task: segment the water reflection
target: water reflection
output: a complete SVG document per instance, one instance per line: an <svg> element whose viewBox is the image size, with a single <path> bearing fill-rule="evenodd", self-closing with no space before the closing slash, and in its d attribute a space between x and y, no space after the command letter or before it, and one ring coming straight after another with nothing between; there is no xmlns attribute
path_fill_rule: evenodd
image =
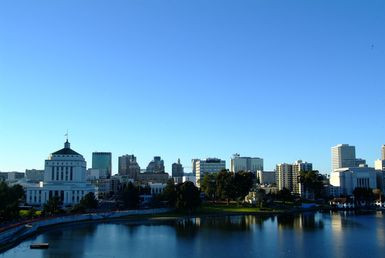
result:
<svg viewBox="0 0 385 258"><path fill-rule="evenodd" d="M315 258L328 257L346 258L365 257L382 257L385 252L385 219L383 214L358 215L340 212L342 213L320 213L288 214L277 216L235 216L190 218L145 225L131 225L127 223L92 224L76 227L69 227L46 232L32 240L28 240L17 247L4 253L1 257L47 257L68 257L72 258L89 257L132 257L155 258L163 257L174 258L207 258L280 257L291 258L311 257ZM46 250L29 250L29 242L50 242L50 248Z"/></svg>
<svg viewBox="0 0 385 258"><path fill-rule="evenodd" d="M41 236L41 242L46 242L50 244L50 252L43 252L43 257L50 258L60 257L77 258L83 257L85 250L84 246L89 243L90 239L95 235L97 230L96 226L92 225L84 227L84 225L77 227L71 227L54 230L49 231L42 235ZM76 238L76 242L72 241Z"/></svg>

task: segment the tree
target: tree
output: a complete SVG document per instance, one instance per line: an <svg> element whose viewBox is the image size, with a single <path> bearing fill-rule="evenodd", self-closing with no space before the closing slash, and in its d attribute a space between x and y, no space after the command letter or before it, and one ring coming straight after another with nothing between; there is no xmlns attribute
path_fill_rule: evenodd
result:
<svg viewBox="0 0 385 258"><path fill-rule="evenodd" d="M169 179L167 182L166 187L164 188L162 193L160 197L161 197L161 200L166 201L169 207L175 207L176 202L177 198L177 193L175 184L173 179Z"/></svg>
<svg viewBox="0 0 385 258"><path fill-rule="evenodd" d="M293 197L291 193L287 188L283 188L282 190L278 191L277 197L279 201L280 200L284 202L283 203L287 202L288 201L292 201L293 199Z"/></svg>
<svg viewBox="0 0 385 258"><path fill-rule="evenodd" d="M200 205L201 201L200 197L200 193L198 189L192 182L188 181L178 185L177 188L176 208L180 210L188 211L189 213L193 211Z"/></svg>
<svg viewBox="0 0 385 258"><path fill-rule="evenodd" d="M361 202L366 202L364 203L368 204L374 200L374 195L372 189L368 188L357 187L353 190L353 194L355 199L355 204L358 206L362 205L361 204Z"/></svg>
<svg viewBox="0 0 385 258"><path fill-rule="evenodd" d="M256 203L261 209L263 206L264 200L266 193L266 191L264 189L260 188L256 190L256 194L255 195L256 199Z"/></svg>
<svg viewBox="0 0 385 258"><path fill-rule="evenodd" d="M253 185L253 177L252 173L248 172L239 172L234 174L233 185L234 183L235 197L242 200L245 198L245 197L249 192Z"/></svg>
<svg viewBox="0 0 385 258"><path fill-rule="evenodd" d="M303 185L305 196L312 195L316 198L320 198L322 193L323 185L323 179L322 175L320 175L318 171L306 171L304 172L300 172L299 180L302 185Z"/></svg>
<svg viewBox="0 0 385 258"><path fill-rule="evenodd" d="M135 209L139 207L139 189L130 182L129 183L123 186L123 190L122 190L120 198L123 202L124 207L130 209Z"/></svg>
<svg viewBox="0 0 385 258"><path fill-rule="evenodd" d="M60 213L60 208L62 204L60 197L56 196L54 196L50 198L44 206L43 208L44 214L51 215Z"/></svg>
<svg viewBox="0 0 385 258"><path fill-rule="evenodd" d="M223 170L217 174L216 186L217 194L216 192L217 197L222 199L226 199L226 200L229 205L229 200L234 198L236 195L236 191L233 179L233 173L231 173L227 170Z"/></svg>
<svg viewBox="0 0 385 258"><path fill-rule="evenodd" d="M204 176L202 181L200 185L201 185L201 189L209 199L214 200L216 197L216 193L217 187L216 189L217 174L215 173L209 173Z"/></svg>
<svg viewBox="0 0 385 258"><path fill-rule="evenodd" d="M17 185L10 187L4 182L0 182L0 219L3 220L7 220L18 217L19 215L19 202L24 196L24 191L21 185Z"/></svg>

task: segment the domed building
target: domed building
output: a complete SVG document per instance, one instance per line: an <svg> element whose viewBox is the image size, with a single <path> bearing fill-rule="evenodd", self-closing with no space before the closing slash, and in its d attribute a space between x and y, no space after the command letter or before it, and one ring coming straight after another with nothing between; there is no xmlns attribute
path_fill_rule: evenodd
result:
<svg viewBox="0 0 385 258"><path fill-rule="evenodd" d="M80 201L87 193L92 192L96 195L96 188L86 181L86 162L83 156L70 148L70 144L67 139L63 149L53 152L45 162L44 177L44 181L37 186L27 188L26 195L26 203L35 206L43 206L51 197L58 196L62 202L63 206L72 206L80 202Z"/></svg>

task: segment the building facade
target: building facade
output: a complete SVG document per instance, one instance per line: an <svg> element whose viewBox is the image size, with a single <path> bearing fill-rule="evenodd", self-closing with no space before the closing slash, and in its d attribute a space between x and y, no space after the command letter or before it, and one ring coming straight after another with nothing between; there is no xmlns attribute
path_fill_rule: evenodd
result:
<svg viewBox="0 0 385 258"><path fill-rule="evenodd" d="M26 180L30 182L39 182L44 180L44 170L28 169L26 169L25 174Z"/></svg>
<svg viewBox="0 0 385 258"><path fill-rule="evenodd" d="M139 173L136 181L139 182L137 183L143 185L151 183L161 183L166 184L169 178L169 174L167 173Z"/></svg>
<svg viewBox="0 0 385 258"><path fill-rule="evenodd" d="M300 181L300 176L302 172L309 172L313 170L313 168L312 163L304 162L301 160L296 160L292 166L292 183L293 193L303 196L303 189L302 185Z"/></svg>
<svg viewBox="0 0 385 258"><path fill-rule="evenodd" d="M210 173L216 173L226 169L226 162L223 160L216 158L207 158L206 160L202 160L196 159L194 161L195 163L197 186L200 186L200 180L202 180L205 174Z"/></svg>
<svg viewBox="0 0 385 258"><path fill-rule="evenodd" d="M381 150L381 159L384 160L385 160L385 145L382 145Z"/></svg>
<svg viewBox="0 0 385 258"><path fill-rule="evenodd" d="M93 152L92 155L92 169L97 169L106 171L106 177L104 178L110 178L112 174L112 156L111 152Z"/></svg>
<svg viewBox="0 0 385 258"><path fill-rule="evenodd" d="M352 195L355 188L359 187L362 188L374 189L377 188L377 174L375 168L365 167L354 167L350 168L343 168L334 170L331 174L330 179L330 184L340 190L334 194L338 195Z"/></svg>
<svg viewBox="0 0 385 258"><path fill-rule="evenodd" d="M184 171L184 169L181 163L180 164L180 159L178 159L177 163L173 163L172 166L172 176L174 179L175 183L182 183L183 179Z"/></svg>
<svg viewBox="0 0 385 258"><path fill-rule="evenodd" d="M259 179L259 184L264 185L275 185L276 183L276 171L265 171L259 170L258 172L257 170L256 177L258 181Z"/></svg>
<svg viewBox="0 0 385 258"><path fill-rule="evenodd" d="M140 166L138 165L136 157L133 155L123 155L118 158L118 174L121 176L126 176L131 179L136 180L140 171Z"/></svg>
<svg viewBox="0 0 385 258"><path fill-rule="evenodd" d="M281 189L285 188L291 191L293 190L292 179L292 169L293 169L291 164L283 163L276 165L276 185L278 189L279 190L283 190Z"/></svg>
<svg viewBox="0 0 385 258"><path fill-rule="evenodd" d="M160 156L155 156L153 160L149 163L146 169L146 173L164 173L165 171L164 161L162 160Z"/></svg>
<svg viewBox="0 0 385 258"><path fill-rule="evenodd" d="M262 158L254 157L242 157L238 154L234 154L230 161L230 171L236 173L242 171L247 172L251 172L255 173L259 170L263 171L263 160Z"/></svg>
<svg viewBox="0 0 385 258"><path fill-rule="evenodd" d="M340 144L331 148L332 152L332 171L336 170L335 169L351 167L356 167L356 157L355 146L351 146L347 144Z"/></svg>
<svg viewBox="0 0 385 258"><path fill-rule="evenodd" d="M41 206L47 202L51 198L55 196L59 198L64 206L72 206L80 202L83 197L90 192L96 193L96 188L94 187L86 181L86 162L82 155L76 152L70 148L70 144L67 139L65 143L64 148L51 154L45 162L44 177L44 182L40 182L39 186L28 187L26 191L26 202L30 205Z"/></svg>

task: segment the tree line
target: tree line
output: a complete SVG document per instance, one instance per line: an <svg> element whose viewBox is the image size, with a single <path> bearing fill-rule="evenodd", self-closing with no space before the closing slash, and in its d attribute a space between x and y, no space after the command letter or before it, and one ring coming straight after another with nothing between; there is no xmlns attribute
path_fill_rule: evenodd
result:
<svg viewBox="0 0 385 258"><path fill-rule="evenodd" d="M4 182L0 182L0 221L6 221L11 220L18 217L19 213L19 202L24 196L24 191L21 185L15 185L11 187L10 187Z"/></svg>
<svg viewBox="0 0 385 258"><path fill-rule="evenodd" d="M212 173L206 174L203 178L200 183L201 189L202 191L208 199L213 201L220 200L226 200L228 203L230 200L234 200L238 202L243 200L253 186L254 176L251 172L242 172L234 173L227 170L223 170L218 173Z"/></svg>
<svg viewBox="0 0 385 258"><path fill-rule="evenodd" d="M151 202L147 204L150 207L156 208L159 207L166 207L175 208L180 211L190 212L194 211L200 204L200 192L198 188L191 182L186 182L178 184L175 184L173 179L169 179L167 183L161 194L157 195L152 195ZM123 186L122 190L119 196L120 201L123 207L121 208L131 209L135 209L139 208L140 204L140 195L151 195L151 189L147 187L136 186L130 182Z"/></svg>

